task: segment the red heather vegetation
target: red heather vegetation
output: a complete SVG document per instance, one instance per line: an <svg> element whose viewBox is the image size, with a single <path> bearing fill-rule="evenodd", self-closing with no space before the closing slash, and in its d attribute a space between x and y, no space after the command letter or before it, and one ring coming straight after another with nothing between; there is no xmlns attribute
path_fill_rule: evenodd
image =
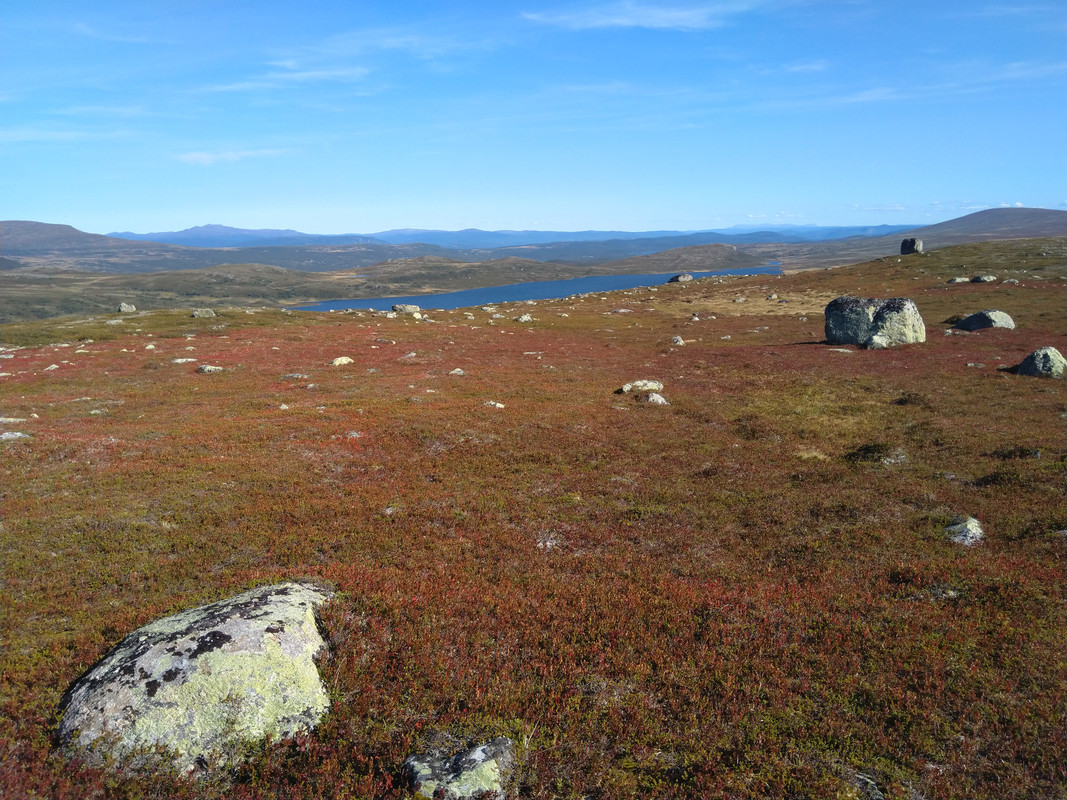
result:
<svg viewBox="0 0 1067 800"><path fill-rule="evenodd" d="M1046 344L1067 352L1063 327L1066 242L1061 239L959 247L827 271L711 281L509 307L494 325L482 310L430 313L435 323L349 314L227 311L212 319L190 319L187 311L128 315L120 326L70 319L6 327L6 343L34 343L3 360L3 414L32 437L0 443L4 486L0 793L9 798L404 798L400 762L438 734L480 740L507 734L519 744L515 794L524 798L861 798L854 774L867 775L887 798L1062 798L1067 788L1065 732L1064 383L996 371ZM160 616L284 578L325 580L339 593L322 618L332 644L320 662L334 708L313 735L256 752L228 785L157 774L125 776L62 761L51 749L62 690L126 633ZM822 343L822 307L844 293L914 298L927 323L928 342L892 350L839 352ZM987 308L1006 310L1018 328L945 337L943 319ZM948 541L942 530L957 512L979 518L987 537L970 549ZM662 379L670 406L649 406L613 390L636 378ZM1020 284L946 284L946 278L980 272L1019 278ZM900 449L907 460L884 464L879 456ZM198 363L223 366L221 374L196 374ZM337 355L355 359L349 366L326 366Z"/></svg>

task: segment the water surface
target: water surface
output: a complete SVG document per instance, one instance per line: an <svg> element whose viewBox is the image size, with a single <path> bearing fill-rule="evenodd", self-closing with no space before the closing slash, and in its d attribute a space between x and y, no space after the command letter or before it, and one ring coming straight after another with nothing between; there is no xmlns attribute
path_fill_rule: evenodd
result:
<svg viewBox="0 0 1067 800"><path fill-rule="evenodd" d="M591 276L561 280L527 282L491 287L478 288L438 294L336 300L298 307L293 310L323 311L355 309L387 309L396 304L413 304L425 309L451 309L536 300L553 299L594 292L603 292L662 285L679 272L658 274L638 274ZM690 273L695 278L731 275L781 274L780 266L769 264L765 266Z"/></svg>

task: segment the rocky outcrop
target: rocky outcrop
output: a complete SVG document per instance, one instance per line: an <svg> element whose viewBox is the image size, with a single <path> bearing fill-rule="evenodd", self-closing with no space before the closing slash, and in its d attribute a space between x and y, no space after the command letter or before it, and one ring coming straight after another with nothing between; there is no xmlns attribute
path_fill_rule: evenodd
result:
<svg viewBox="0 0 1067 800"><path fill-rule="evenodd" d="M921 239L913 238L906 238L901 241L900 252L901 255L906 255L923 252L923 242Z"/></svg>
<svg viewBox="0 0 1067 800"><path fill-rule="evenodd" d="M852 344L871 349L879 349L895 345L922 342L926 340L925 325L914 302L906 298L877 299L843 296L837 298L827 305L825 311L825 333L828 344Z"/></svg>
<svg viewBox="0 0 1067 800"><path fill-rule="evenodd" d="M1000 328L1015 329L1015 322L1007 313L993 309L986 309L967 316L953 326L957 329L967 331L974 331L989 328Z"/></svg>
<svg viewBox="0 0 1067 800"><path fill-rule="evenodd" d="M972 546L982 540L984 533L980 523L975 517L957 515L945 529L945 531L953 542L967 546Z"/></svg>
<svg viewBox="0 0 1067 800"><path fill-rule="evenodd" d="M499 799L505 797L506 787L515 765L514 746L511 740L505 737L499 737L491 741L454 754L438 751L410 756L404 763L404 768L417 797L437 800L481 800L485 798Z"/></svg>
<svg viewBox="0 0 1067 800"><path fill-rule="evenodd" d="M1015 369L1016 374L1028 376L1062 379L1067 373L1067 360L1055 347L1047 346L1036 350L1030 353Z"/></svg>
<svg viewBox="0 0 1067 800"><path fill-rule="evenodd" d="M315 609L329 598L330 592L306 583L284 583L254 589L237 596L156 621L128 635L68 689L63 698L58 733L66 751L96 764L109 755L127 766L139 766L163 757L179 770L191 771L238 761L243 748L268 737L277 740L313 728L330 707L313 658L324 644L316 623Z"/></svg>

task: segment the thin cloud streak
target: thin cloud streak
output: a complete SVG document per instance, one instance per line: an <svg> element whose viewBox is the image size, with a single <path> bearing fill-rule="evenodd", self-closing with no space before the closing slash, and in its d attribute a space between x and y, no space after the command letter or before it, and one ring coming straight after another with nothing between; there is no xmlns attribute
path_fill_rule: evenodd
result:
<svg viewBox="0 0 1067 800"><path fill-rule="evenodd" d="M580 30L600 28L642 28L664 30L691 31L706 30L725 26L727 17L748 11L760 4L753 2L721 3L669 7L626 0L573 12L557 13L537 13L523 12L522 16L529 21L553 25L573 30Z"/></svg>
<svg viewBox="0 0 1067 800"><path fill-rule="evenodd" d="M259 149L257 150L206 152L202 151L186 153L177 155L173 158L183 163L194 166L210 166L220 163L232 163L248 159L278 157L290 152L284 149Z"/></svg>

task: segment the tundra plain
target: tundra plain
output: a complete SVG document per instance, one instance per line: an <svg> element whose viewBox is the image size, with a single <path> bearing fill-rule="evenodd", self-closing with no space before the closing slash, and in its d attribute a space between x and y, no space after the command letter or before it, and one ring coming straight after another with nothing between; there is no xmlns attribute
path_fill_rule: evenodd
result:
<svg viewBox="0 0 1067 800"><path fill-rule="evenodd" d="M185 309L61 318L4 325L2 428L25 436L0 442L4 494L0 785L10 798L406 798L402 760L428 743L511 737L519 747L513 794L523 798L897 798L1062 798L1067 790L1065 609L1064 384L998 370L1049 344L1063 351L1067 238L971 243L827 270L687 283L498 307L499 319L478 308L413 317L232 307L195 320ZM119 772L64 762L53 750L58 701L66 687L127 633L155 618L262 584L312 577L338 592L321 619L330 644L320 663L332 710L311 736L261 748L226 781ZM927 342L877 352L824 344L822 309L838 295L913 298L927 325ZM1009 313L1018 327L949 335L950 320L989 307ZM971 548L950 541L943 530L958 513L980 519L986 537ZM669 406L654 406L614 390L642 377L662 381ZM994 273L996 282L948 284L951 277Z"/></svg>

